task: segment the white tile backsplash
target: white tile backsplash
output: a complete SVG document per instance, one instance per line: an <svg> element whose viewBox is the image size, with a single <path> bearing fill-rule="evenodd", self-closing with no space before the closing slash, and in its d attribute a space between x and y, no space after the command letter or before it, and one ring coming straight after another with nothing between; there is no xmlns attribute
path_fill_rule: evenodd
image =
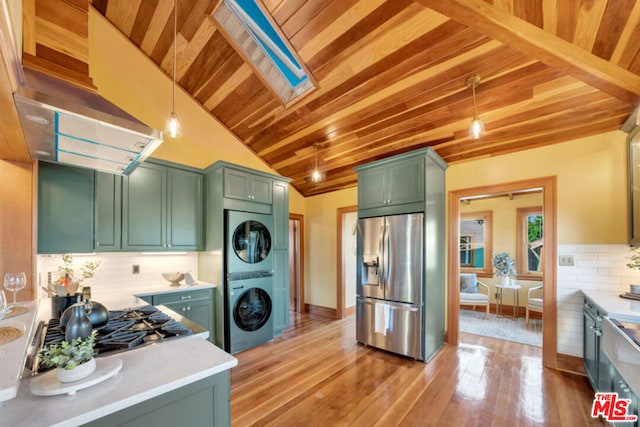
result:
<svg viewBox="0 0 640 427"><path fill-rule="evenodd" d="M96 271L94 277L85 280L83 284L91 287L92 291L104 292L117 291L148 286L155 286L161 284L170 284L160 274L167 272L189 272L196 281L198 277L198 255L195 251L178 254L156 254L150 255L138 253L98 253L94 255L73 255L73 266L75 271L79 272L79 268L87 261L100 261L101 265ZM38 255L37 262L37 276L39 283L38 289L40 298L46 296L40 286L47 286L47 273L51 271L53 282L59 277L57 271L62 264L61 255ZM140 274L132 274L133 265L140 265Z"/></svg>
<svg viewBox="0 0 640 427"><path fill-rule="evenodd" d="M631 255L629 245L623 244L563 244L558 246L557 251L558 255L573 255L575 260L575 266L558 266L556 279L558 312L557 337L558 353L581 357L583 356L583 338L582 334L583 322L582 314L583 298L580 289L627 293L629 284L640 284L640 272L629 269L626 265Z"/></svg>

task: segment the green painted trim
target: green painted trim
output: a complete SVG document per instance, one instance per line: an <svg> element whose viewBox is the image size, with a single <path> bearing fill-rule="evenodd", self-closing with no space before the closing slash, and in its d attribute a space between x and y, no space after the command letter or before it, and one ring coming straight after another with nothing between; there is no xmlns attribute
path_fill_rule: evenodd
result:
<svg viewBox="0 0 640 427"><path fill-rule="evenodd" d="M443 170L448 169L448 164L430 147L424 148L404 153L355 167L353 168L357 173L372 168L381 166L401 160L422 156L426 156L430 159Z"/></svg>
<svg viewBox="0 0 640 427"><path fill-rule="evenodd" d="M215 171L220 169L229 168L245 172L280 181L289 183L293 179L278 175L272 174L262 171L257 170L239 165L227 162L222 160L218 160L211 165L204 169L204 173L208 174Z"/></svg>

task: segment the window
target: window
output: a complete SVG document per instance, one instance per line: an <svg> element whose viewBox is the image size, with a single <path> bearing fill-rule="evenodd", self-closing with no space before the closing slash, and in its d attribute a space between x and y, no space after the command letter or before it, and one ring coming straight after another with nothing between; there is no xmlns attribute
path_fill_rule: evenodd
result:
<svg viewBox="0 0 640 427"><path fill-rule="evenodd" d="M212 15L228 41L253 68L257 75L266 85L282 102L286 107L316 87L311 76L298 56L275 23L265 7L258 0L223 0Z"/></svg>
<svg viewBox="0 0 640 427"><path fill-rule="evenodd" d="M517 208L517 270L519 278L533 278L538 279L542 277L543 273L543 213L541 205L536 207L522 208Z"/></svg>
<svg viewBox="0 0 640 427"><path fill-rule="evenodd" d="M491 260L492 248L492 211L460 213L460 270L464 273L475 273L479 276L484 277L491 277L493 273Z"/></svg>

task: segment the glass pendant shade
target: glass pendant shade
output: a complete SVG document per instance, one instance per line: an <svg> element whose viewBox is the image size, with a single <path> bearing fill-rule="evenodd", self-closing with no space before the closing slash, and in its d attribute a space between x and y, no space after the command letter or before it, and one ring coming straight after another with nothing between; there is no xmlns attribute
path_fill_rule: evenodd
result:
<svg viewBox="0 0 640 427"><path fill-rule="evenodd" d="M170 117L167 120L165 126L165 133L169 135L172 138L180 138L182 135L182 131L180 123L175 112L172 112Z"/></svg>
<svg viewBox="0 0 640 427"><path fill-rule="evenodd" d="M319 182L321 179L321 175L317 168L313 170L312 177L313 182Z"/></svg>
<svg viewBox="0 0 640 427"><path fill-rule="evenodd" d="M485 132L485 127L484 122L477 117L475 117L472 121L469 128L469 137L473 139L477 139L481 137Z"/></svg>

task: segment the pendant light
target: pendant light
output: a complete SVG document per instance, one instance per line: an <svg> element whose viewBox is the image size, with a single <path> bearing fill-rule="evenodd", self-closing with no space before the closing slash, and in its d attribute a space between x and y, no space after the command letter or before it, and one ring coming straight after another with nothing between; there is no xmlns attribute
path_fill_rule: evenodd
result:
<svg viewBox="0 0 640 427"><path fill-rule="evenodd" d="M473 104L473 118L469 128L469 137L473 139L478 139L484 134L485 130L485 126L483 121L478 117L476 104L476 100L475 89L479 85L480 81L480 77L476 75L472 75L466 82L466 86L472 88Z"/></svg>
<svg viewBox="0 0 640 427"><path fill-rule="evenodd" d="M180 138L182 134L181 126L178 120L177 115L175 112L175 103L176 81L177 44L177 0L174 0L174 25L173 66L173 77L172 110L170 117L167 120L165 126L165 133L172 137L174 139Z"/></svg>
<svg viewBox="0 0 640 427"><path fill-rule="evenodd" d="M319 182L322 178L321 174L318 169L318 163L317 159L318 153L318 149L320 145L319 143L314 143L315 153L315 167L311 177L313 182Z"/></svg>

